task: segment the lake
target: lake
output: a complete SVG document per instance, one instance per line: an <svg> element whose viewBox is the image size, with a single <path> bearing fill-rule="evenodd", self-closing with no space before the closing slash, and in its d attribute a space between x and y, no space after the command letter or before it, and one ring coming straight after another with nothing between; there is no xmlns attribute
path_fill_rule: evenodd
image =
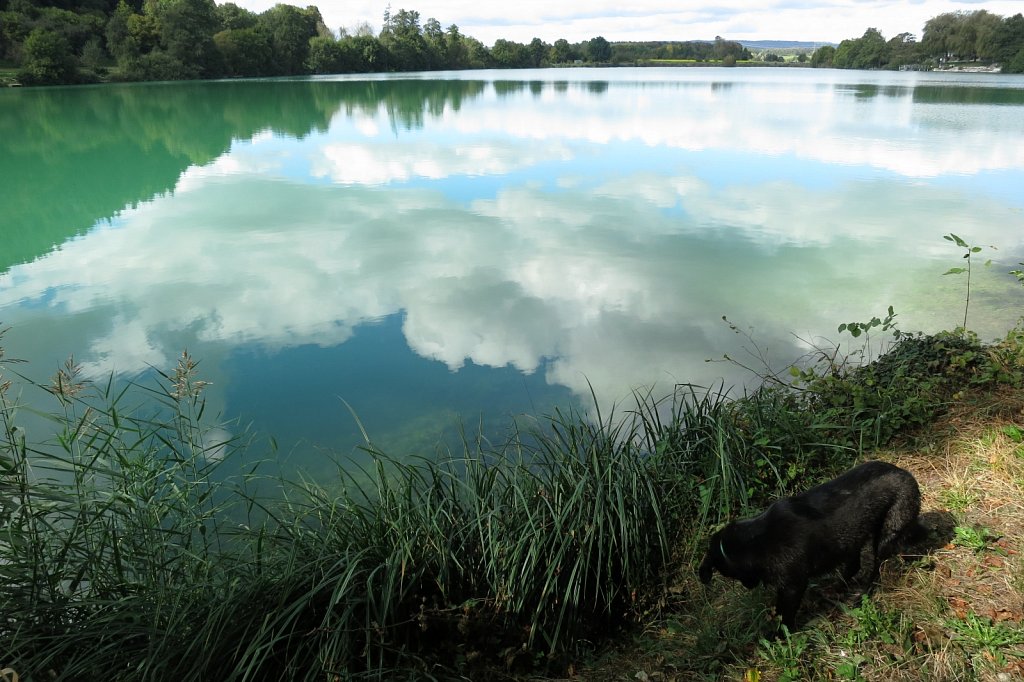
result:
<svg viewBox="0 0 1024 682"><path fill-rule="evenodd" d="M722 355L757 368L761 353L779 368L837 335L840 322L866 321L893 306L904 331L950 329L963 321L966 277L942 274L962 264L962 250L942 238L951 231L984 248L973 271L969 326L991 340L1024 314L1024 289L1006 272L1024 260L1024 77L974 74L894 73L774 68L626 68L478 72L0 90L0 316L7 355L29 361L17 370L42 382L71 354L95 380L130 380L172 369L183 348L199 360L210 412L273 436L290 463L318 472L326 452L350 453L361 441L358 419L377 445L394 454L427 453L461 429L499 439L515 418L571 407L627 405L633 389L666 393L679 382L742 388L751 376Z"/></svg>

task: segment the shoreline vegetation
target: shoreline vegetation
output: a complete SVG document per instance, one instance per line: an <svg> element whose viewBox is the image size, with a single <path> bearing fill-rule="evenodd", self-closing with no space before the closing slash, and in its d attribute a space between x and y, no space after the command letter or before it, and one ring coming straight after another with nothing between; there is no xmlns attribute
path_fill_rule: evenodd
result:
<svg viewBox="0 0 1024 682"><path fill-rule="evenodd" d="M733 398L721 389L680 385L664 400L642 392L612 414L565 412L519 419L504 443L466 433L461 450L396 460L366 441L367 466L339 461L337 484L262 476L257 443L243 435L227 438L205 411L198 363L184 352L175 368L144 384L86 383L71 358L44 387L26 380L0 349L0 667L23 680L639 679L643 680L994 679L1024 671L1024 560L1024 320L998 340L986 344L965 328L931 334L901 332L890 307L886 318L840 325L852 345L822 345L783 372L754 367L761 385ZM882 457L911 468L923 484L926 511L942 510L951 544L915 560L889 560L879 592L851 604L827 582L814 588L801 629L775 641L764 594L719 581L708 590L696 584L695 570L709 530L846 469L860 460ZM55 437L37 439L22 426L23 394L50 394Z"/></svg>
<svg viewBox="0 0 1024 682"><path fill-rule="evenodd" d="M358 73L567 66L721 65L792 65L860 69L985 69L1007 73L1024 73L1024 14L1004 17L982 10L941 14L927 21L920 41L908 31L886 40L877 29L868 28L861 38L844 40L837 46L749 49L739 42L716 36L714 40L611 42L600 36L573 44L562 38L550 44L536 37L527 44L500 38L490 47L431 17L422 22L417 10L385 11L379 33L368 24L336 30L326 26L316 5L303 8L282 3L258 14L230 2L217 4L212 0L72 0L40 5L22 0L0 0L0 85L42 85L129 81L153 81Z"/></svg>

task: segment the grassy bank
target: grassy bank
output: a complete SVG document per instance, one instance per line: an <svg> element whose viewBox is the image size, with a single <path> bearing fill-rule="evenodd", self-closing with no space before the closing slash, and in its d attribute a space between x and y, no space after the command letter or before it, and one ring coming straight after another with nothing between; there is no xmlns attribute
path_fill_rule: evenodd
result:
<svg viewBox="0 0 1024 682"><path fill-rule="evenodd" d="M820 643L807 633L764 644L763 594L741 595L719 582L710 594L687 578L710 526L831 475L876 449L915 434L920 437L971 394L1018 394L1024 380L1024 330L1017 328L999 343L984 345L967 332L899 336L887 352L871 362L824 347L793 369L792 383L767 374L761 387L739 398L682 385L664 401L642 394L617 414L554 413L498 445L467 437L460 452L400 462L366 445L374 463L368 471L338 466L342 484L274 480L282 495L267 499L259 469L238 463L252 446L242 438L223 443L205 414L196 365L187 355L154 386L83 385L71 360L45 388L21 379L9 361L0 380L0 646L0 662L27 680L157 680L513 678L541 674L621 678L623 661L644 661L634 673L683 679L765 675L765 679L802 679L815 664L808 654L869 656L888 637L918 637L883 600L852 607L849 628ZM19 397L33 390L52 394L55 438L33 441L20 424ZM1016 638L1017 626L986 624L987 612L975 610L975 620L963 620L963 638L978 628L996 661L1013 653L999 638ZM636 644L610 664L593 660L609 641L627 641L637 632ZM976 540L978 557L999 541L995 533ZM861 675L864 661L845 671ZM228 477L226 465L246 473Z"/></svg>
<svg viewBox="0 0 1024 682"><path fill-rule="evenodd" d="M777 640L769 639L772 595L762 589L748 592L738 583L718 580L707 588L699 584L691 566L684 563L666 590L663 608L636 630L594 658L578 675L583 680L754 680L949 681L978 680L996 682L1024 679L1024 437L1024 395L1019 387L970 391L933 423L897 439L897 443L869 454L911 470L921 484L924 516L931 527L939 527L949 541L921 558L891 559L883 565L881 582L869 598L860 599L843 589L838 576L823 576L809 591L796 632Z"/></svg>

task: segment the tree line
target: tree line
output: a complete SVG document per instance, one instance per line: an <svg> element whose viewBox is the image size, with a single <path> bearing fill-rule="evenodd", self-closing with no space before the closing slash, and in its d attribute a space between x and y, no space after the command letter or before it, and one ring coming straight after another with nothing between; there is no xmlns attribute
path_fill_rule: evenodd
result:
<svg viewBox="0 0 1024 682"><path fill-rule="evenodd" d="M1024 15L1019 13L1005 18L984 10L943 13L926 22L920 42L913 33L902 33L888 40L875 28L868 28L861 38L844 40L837 46L824 46L816 50L811 57L811 66L859 69L895 69L914 66L936 66L959 62L999 63L1004 73L1024 73Z"/></svg>
<svg viewBox="0 0 1024 682"><path fill-rule="evenodd" d="M600 64L638 64L650 60L678 60L732 64L752 57L742 44L718 37L713 41L611 42L600 36L573 44L562 38L550 44L536 37L528 44L499 38L490 48L452 24L446 28L434 17L422 22L419 12L410 10L386 11L379 33L367 24L335 32L327 27L317 7L280 4L258 14L230 2L217 4L212 0L0 0L0 63L16 66L19 80L27 84L79 83L113 78L125 80L176 80L206 78L282 76L311 74L494 68L525 68L577 63ZM942 14L928 21L921 40L906 32L886 40L878 30L870 27L862 37L819 48L811 57L811 65L844 68L891 68L965 60L999 62L1005 72L1024 72L1024 15L1005 17L980 10Z"/></svg>
<svg viewBox="0 0 1024 682"><path fill-rule="evenodd" d="M27 84L87 83L111 77L124 80L175 80L204 78L282 76L310 74L492 68L523 68L578 63L632 63L644 59L691 59L701 61L750 58L741 44L727 40L681 42L611 43L601 36L574 44L562 38L551 44L537 38L526 44L500 38L490 47L462 33L456 24L445 27L434 17L422 22L419 13L411 10L385 11L381 30L377 33L367 24L335 32L326 26L318 8L279 4L259 14L230 2L218 4L211 0L0 0L0 62L18 67L18 79Z"/></svg>

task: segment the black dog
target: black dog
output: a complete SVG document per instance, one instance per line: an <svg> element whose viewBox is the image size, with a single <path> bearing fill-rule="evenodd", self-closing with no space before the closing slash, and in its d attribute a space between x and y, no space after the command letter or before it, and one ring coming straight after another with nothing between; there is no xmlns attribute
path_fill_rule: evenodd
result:
<svg viewBox="0 0 1024 682"><path fill-rule="evenodd" d="M878 578L881 560L893 553L919 529L920 495L918 484L911 473L888 463L873 461L859 465L835 479L795 496L778 500L760 515L751 519L732 522L711 536L707 553L699 569L700 579L707 585L716 569L724 576L740 580L749 590L762 583L777 590L776 610L784 626L794 630L795 617L810 577L844 566L844 579L871 584Z"/></svg>

